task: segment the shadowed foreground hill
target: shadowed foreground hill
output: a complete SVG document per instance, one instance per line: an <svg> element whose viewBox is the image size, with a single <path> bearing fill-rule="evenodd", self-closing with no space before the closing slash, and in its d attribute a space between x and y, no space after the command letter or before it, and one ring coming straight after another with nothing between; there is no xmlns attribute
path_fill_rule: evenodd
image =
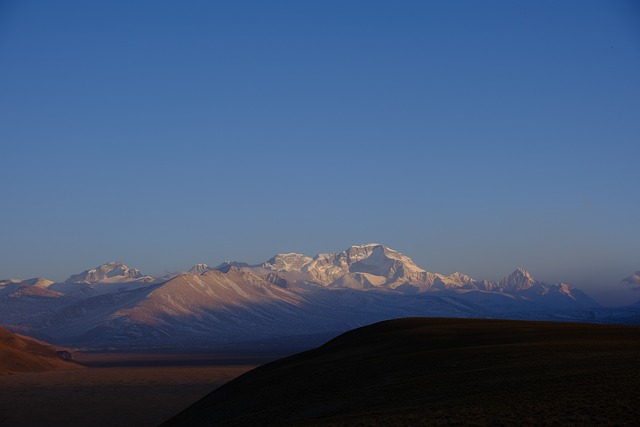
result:
<svg viewBox="0 0 640 427"><path fill-rule="evenodd" d="M82 367L75 363L64 360L56 351L55 348L14 334L4 329L0 328L0 374L5 374L11 372L35 372L55 370L74 369L78 369Z"/></svg>
<svg viewBox="0 0 640 427"><path fill-rule="evenodd" d="M568 424L572 425L599 424L640 425L640 407L637 400L640 393L640 327L473 319L410 318L383 322L348 332L318 348L262 366L221 387L167 422L165 426L260 425L431 425L458 423L467 424Z"/></svg>

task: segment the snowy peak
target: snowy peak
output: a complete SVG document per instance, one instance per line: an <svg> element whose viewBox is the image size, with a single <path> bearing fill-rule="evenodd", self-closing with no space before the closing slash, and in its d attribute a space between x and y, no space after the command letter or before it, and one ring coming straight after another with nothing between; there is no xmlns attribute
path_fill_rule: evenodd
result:
<svg viewBox="0 0 640 427"><path fill-rule="evenodd" d="M363 289L367 289L376 288L384 285L386 281L384 277L363 273L348 273L335 281L330 285L333 287L340 288Z"/></svg>
<svg viewBox="0 0 640 427"><path fill-rule="evenodd" d="M562 309L573 305L574 308L580 308L584 309L597 307L600 305L585 293L574 287L565 283L558 283L550 285L538 282L536 287L531 289L538 296L537 300L543 303L548 307Z"/></svg>
<svg viewBox="0 0 640 427"><path fill-rule="evenodd" d="M348 265L352 265L361 261L368 260L370 264L387 259L397 260L414 267L417 269L422 271L410 258L399 252L377 243L371 243L367 244L352 246L342 252L340 256L344 257Z"/></svg>
<svg viewBox="0 0 640 427"><path fill-rule="evenodd" d="M212 269L209 270L213 270L226 271L231 267L236 267L240 268L245 267L252 267L248 264L243 262L229 261L225 261L223 262Z"/></svg>
<svg viewBox="0 0 640 427"><path fill-rule="evenodd" d="M200 327L203 319L209 319L210 325L218 333L223 333L216 326L219 319L228 315L237 323L237 312L228 312L228 308L250 308L275 303L298 305L302 298L287 290L262 278L247 270L230 265L225 272L214 269L207 270L203 274L183 273L160 285L149 293L137 306L120 310L117 315L131 320L148 324L165 324L168 312L177 317L186 316L184 331ZM198 323L188 319L195 315L199 318Z"/></svg>
<svg viewBox="0 0 640 427"><path fill-rule="evenodd" d="M203 263L198 263L200 264L195 264L192 268L188 270L188 272L199 275L203 274L204 272L209 270L210 269L208 265Z"/></svg>
<svg viewBox="0 0 640 427"><path fill-rule="evenodd" d="M475 282L475 279L465 274L459 272L455 272L446 278L452 281L455 281L461 284L465 284Z"/></svg>
<svg viewBox="0 0 640 427"><path fill-rule="evenodd" d="M521 268L517 268L514 272L502 279L499 283L500 287L509 290L525 290L530 288L536 284L536 282L527 270Z"/></svg>
<svg viewBox="0 0 640 427"><path fill-rule="evenodd" d="M47 288L53 284L54 284L54 282L43 278L38 277L36 278L29 279L21 282L23 284L40 288Z"/></svg>
<svg viewBox="0 0 640 427"><path fill-rule="evenodd" d="M299 253L288 253L286 254L277 254L266 262L261 265L262 267L276 271L301 271L305 265L312 261L312 258Z"/></svg>
<svg viewBox="0 0 640 427"><path fill-rule="evenodd" d="M71 284L92 284L100 282L114 282L129 281L143 277L143 276L138 269L131 269L121 262L109 262L92 269L83 271L83 272L69 277L64 283Z"/></svg>
<svg viewBox="0 0 640 427"><path fill-rule="evenodd" d="M465 274L457 272L455 272L448 276L437 274L433 284L434 289L452 289L461 288L466 285L472 284L477 281L471 277Z"/></svg>
<svg viewBox="0 0 640 427"><path fill-rule="evenodd" d="M63 294L48 288L55 283L54 282L43 278L31 278L33 279L21 280L6 280L0 281L0 296L9 296L13 298L18 298L24 296L41 297L54 298L62 296Z"/></svg>
<svg viewBox="0 0 640 427"><path fill-rule="evenodd" d="M425 271L416 266L411 259L398 252L392 250L381 245L369 245L362 247L352 247L346 253L347 262L350 272L368 273L389 278L398 278L406 276L407 274Z"/></svg>
<svg viewBox="0 0 640 427"><path fill-rule="evenodd" d="M416 265L410 258L403 254L380 244L373 243L357 246L353 246L344 251L340 254L348 268L349 272L356 273L367 273L385 277L389 279L394 278L400 278L419 273L424 273L425 271Z"/></svg>
<svg viewBox="0 0 640 427"><path fill-rule="evenodd" d="M352 246L339 253L328 253L320 254L315 257L303 267L302 273L306 275L309 281L332 287L374 287L393 289L407 283L417 287L423 291L431 285L435 276L418 267L410 258L399 252L377 243Z"/></svg>
<svg viewBox="0 0 640 427"><path fill-rule="evenodd" d="M636 271L635 273L623 279L622 281L630 285L635 289L639 289L637 288L640 287L640 271Z"/></svg>
<svg viewBox="0 0 640 427"><path fill-rule="evenodd" d="M368 243L370 244L356 245L352 246L344 250L342 253L347 260L348 264L352 264L368 258L375 254L378 257L384 256L385 252L391 252L392 250L380 244L374 243Z"/></svg>

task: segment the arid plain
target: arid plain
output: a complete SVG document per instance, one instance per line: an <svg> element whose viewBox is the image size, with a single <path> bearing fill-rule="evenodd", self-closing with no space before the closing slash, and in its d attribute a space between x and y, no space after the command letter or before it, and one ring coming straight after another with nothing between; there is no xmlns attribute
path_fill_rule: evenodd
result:
<svg viewBox="0 0 640 427"><path fill-rule="evenodd" d="M78 358L93 366L79 369L28 373L17 373L0 375L0 425L5 426L156 426L187 407L214 389L265 361L258 357L253 363L244 358L238 364L227 360L216 360L179 356L144 356L82 355Z"/></svg>

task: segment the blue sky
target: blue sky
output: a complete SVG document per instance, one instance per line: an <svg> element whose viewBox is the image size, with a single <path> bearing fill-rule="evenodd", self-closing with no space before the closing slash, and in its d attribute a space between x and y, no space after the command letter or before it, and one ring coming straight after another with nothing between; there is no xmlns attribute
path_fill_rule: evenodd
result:
<svg viewBox="0 0 640 427"><path fill-rule="evenodd" d="M498 279L520 265L547 282L565 281L591 292L602 300L621 302L637 300L640 294L626 291L617 281L640 269L640 175L640 7L634 1L440 1L142 2L28 1L0 2L0 278L42 276L56 280L116 258L149 274L185 269L197 262L216 264L227 259L260 262L279 252L315 253L341 250L354 243L381 242L410 256L422 267L435 272L461 271L479 278Z"/></svg>

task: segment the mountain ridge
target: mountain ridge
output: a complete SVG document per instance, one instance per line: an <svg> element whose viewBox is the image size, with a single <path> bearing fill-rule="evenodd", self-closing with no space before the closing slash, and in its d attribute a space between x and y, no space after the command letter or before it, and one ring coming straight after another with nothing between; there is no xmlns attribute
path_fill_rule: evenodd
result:
<svg viewBox="0 0 640 427"><path fill-rule="evenodd" d="M156 278L147 275L118 261L108 263L72 276L60 283L38 280L0 282L0 323L16 330L26 331L59 344L125 348L129 346L186 345L206 346L308 335L326 336L377 321L406 316L477 317L550 320L561 319L634 322L634 315L614 317L599 309L597 302L575 287L561 283L549 284L538 281L526 270L518 268L498 281L478 280L457 271L449 276L424 270L403 253L377 243L350 246L341 252L322 253L312 257L296 253L276 254L265 262L252 265L241 262L228 261L212 268L205 264L196 264L189 271Z"/></svg>

